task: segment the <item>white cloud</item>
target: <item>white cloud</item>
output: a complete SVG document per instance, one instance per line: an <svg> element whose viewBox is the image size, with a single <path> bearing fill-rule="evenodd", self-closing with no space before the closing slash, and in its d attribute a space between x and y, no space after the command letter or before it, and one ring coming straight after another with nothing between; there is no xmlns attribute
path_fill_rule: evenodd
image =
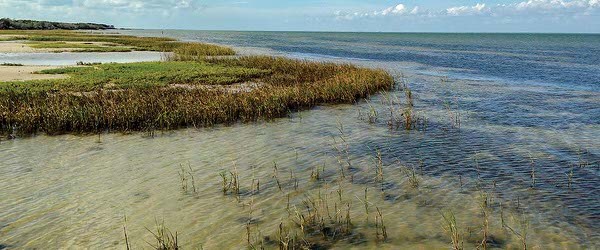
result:
<svg viewBox="0 0 600 250"><path fill-rule="evenodd" d="M70 11L75 9L80 10L105 10L116 11L125 13L134 12L147 12L171 10L179 9L194 10L199 9L201 0L0 0L0 6L8 6L17 9L21 9L24 11L33 9L34 10Z"/></svg>
<svg viewBox="0 0 600 250"><path fill-rule="evenodd" d="M394 7L390 7L385 9L378 13L381 15L385 16L391 14L403 14L406 12L406 8L403 4L399 4Z"/></svg>
<svg viewBox="0 0 600 250"><path fill-rule="evenodd" d="M514 7L518 10L544 10L559 9L580 8L584 8L588 6L588 2L581 0L572 1L554 0L529 0L529 1L517 3Z"/></svg>
<svg viewBox="0 0 600 250"><path fill-rule="evenodd" d="M397 4L397 5L386 8L382 10L369 12L363 12L357 11L353 12L337 11L334 12L334 16L338 19L351 20L357 18L377 17L392 16L415 15L422 14L418 6L416 6L410 10L403 4Z"/></svg>
<svg viewBox="0 0 600 250"><path fill-rule="evenodd" d="M598 7L600 7L600 0L529 0L510 4L500 4L489 7L483 3L479 3L473 6L459 6L447 8L445 14L449 16L459 16L482 15L487 14L493 16L505 16L526 15L530 15L530 17L545 15L566 15L575 16L580 14L585 15L589 14Z"/></svg>
<svg viewBox="0 0 600 250"><path fill-rule="evenodd" d="M503 5L498 5L495 11L498 15L527 15L550 16L568 16L575 17L583 15L589 15L598 10L600 6L600 0L574 0L570 1L562 0L529 0L513 4Z"/></svg>
<svg viewBox="0 0 600 250"><path fill-rule="evenodd" d="M480 3L470 6L452 6L442 10L421 10L418 5L411 9L401 3L381 10L369 12L355 11L351 12L337 11L333 14L337 19L344 20L351 20L361 18L368 18L392 16L407 16L427 18L438 18L460 16L478 16L495 17L501 20L502 18L521 17L531 19L544 17L559 18L567 18L593 14L600 14L600 0L524 0L524 1L508 4L500 4L489 6L484 3Z"/></svg>
<svg viewBox="0 0 600 250"><path fill-rule="evenodd" d="M410 13L411 14L415 15L421 13L419 12L420 10L418 6L417 6L413 8Z"/></svg>
<svg viewBox="0 0 600 250"><path fill-rule="evenodd" d="M446 13L451 16L457 16L470 15L481 14L487 11L489 11L489 8L486 8L486 4L479 3L473 6L465 6L451 7L446 9Z"/></svg>

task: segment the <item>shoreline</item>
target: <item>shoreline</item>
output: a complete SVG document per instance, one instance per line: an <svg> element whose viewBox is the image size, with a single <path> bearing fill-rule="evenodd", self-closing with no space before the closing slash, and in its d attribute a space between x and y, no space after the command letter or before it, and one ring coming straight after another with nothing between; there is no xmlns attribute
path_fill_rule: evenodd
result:
<svg viewBox="0 0 600 250"><path fill-rule="evenodd" d="M38 74L35 73L44 70L55 69L62 68L59 66L45 66L41 65L21 66L4 66L0 65L0 82L19 81L37 80L54 79L63 79L68 76L62 75Z"/></svg>
<svg viewBox="0 0 600 250"><path fill-rule="evenodd" d="M391 89L394 84L392 76L382 70L363 68L348 64L338 64L322 62L311 62L271 56L251 56L229 57L235 53L231 48L208 44L176 41L170 38L100 35L60 31L35 33L27 30L28 40L44 41L42 46L72 46L68 42L76 41L85 44L92 42L106 42L129 46L134 50L152 50L173 53L161 62L101 64L91 61L83 67L46 69L39 72L63 78L0 83L0 96L4 97L0 104L0 130L9 138L42 132L50 135L69 133L90 133L169 130L187 127L206 126L278 118L296 110L306 109L322 104L350 103L383 90ZM19 71L17 66L7 71ZM20 32L10 31L14 36ZM86 115L73 115L82 112Z"/></svg>

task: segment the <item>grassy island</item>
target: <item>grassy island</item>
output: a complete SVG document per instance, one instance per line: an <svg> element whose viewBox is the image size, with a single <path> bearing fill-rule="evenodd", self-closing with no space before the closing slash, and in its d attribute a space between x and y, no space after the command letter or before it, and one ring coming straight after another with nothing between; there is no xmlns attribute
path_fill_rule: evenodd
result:
<svg viewBox="0 0 600 250"><path fill-rule="evenodd" d="M113 35L102 35L64 31L5 31L0 33L14 35L20 39L50 42L59 46L73 41L88 42L104 42L137 50L148 50L170 52L168 61L118 64L87 64L91 66L52 69L39 72L46 74L67 74L65 79L37 80L0 83L0 129L5 136L28 135L42 132L48 134L79 133L98 133L106 131L151 131L235 123L282 117L293 111L327 103L350 103L381 90L390 89L394 79L384 71L361 68L352 65L303 61L277 57L261 56L235 57L232 49L215 45L174 41L167 38L153 38Z"/></svg>

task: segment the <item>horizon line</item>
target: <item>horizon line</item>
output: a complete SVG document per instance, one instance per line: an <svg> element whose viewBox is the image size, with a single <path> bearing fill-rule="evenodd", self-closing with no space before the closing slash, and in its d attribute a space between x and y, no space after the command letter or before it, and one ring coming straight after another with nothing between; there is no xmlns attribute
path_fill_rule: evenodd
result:
<svg viewBox="0 0 600 250"><path fill-rule="evenodd" d="M575 35L579 34L584 35L600 35L600 32L551 32L529 31L339 31L317 30L247 30L225 29L197 29L175 28L122 28L114 28L114 30L157 30L192 31L199 31L232 32L287 32L310 33L377 33L400 34L537 34L570 35Z"/></svg>

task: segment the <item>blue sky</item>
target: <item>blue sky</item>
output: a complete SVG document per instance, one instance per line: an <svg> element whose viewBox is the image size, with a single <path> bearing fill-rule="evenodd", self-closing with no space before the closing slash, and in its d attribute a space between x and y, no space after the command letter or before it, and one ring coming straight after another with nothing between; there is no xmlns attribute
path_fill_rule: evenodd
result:
<svg viewBox="0 0 600 250"><path fill-rule="evenodd" d="M296 30L319 31L429 32L587 32L600 33L600 0L482 0L478 1L458 0L402 0L398 1L384 0L210 0L0 0L0 16L12 18L80 22L99 22L113 24L119 27L166 29L231 30Z"/></svg>

